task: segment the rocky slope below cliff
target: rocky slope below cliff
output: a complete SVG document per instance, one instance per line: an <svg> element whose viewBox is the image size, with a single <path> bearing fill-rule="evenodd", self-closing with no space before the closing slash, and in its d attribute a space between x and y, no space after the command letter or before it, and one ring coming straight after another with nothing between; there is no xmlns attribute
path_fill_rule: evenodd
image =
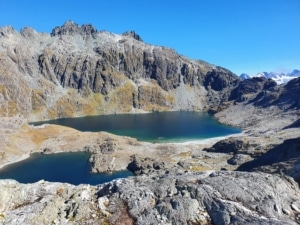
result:
<svg viewBox="0 0 300 225"><path fill-rule="evenodd" d="M63 26L54 28L51 34L39 33L30 28L25 28L18 32L11 27L0 27L0 100L1 104L0 115L5 116L12 116L20 113L30 120L39 120L68 117L127 112L162 110L208 110L212 107L218 106L222 101L227 101L231 91L237 84L239 78L226 69L200 61L191 60L178 54L173 49L146 44L135 32L127 32L122 35L118 35L103 31L98 31L90 25L79 26L69 20Z"/></svg>
<svg viewBox="0 0 300 225"><path fill-rule="evenodd" d="M213 112L219 112L236 103L245 102L261 107L281 104L281 109L289 107L299 108L297 88L298 83L297 79L290 81L286 86L277 86L276 82L265 78L254 78L243 81L228 70L199 60L191 60L166 47L154 46L143 42L140 36L133 32L127 32L121 35L96 30L92 25L79 26L73 22L69 21L62 26L54 28L51 34L39 33L31 28L25 28L18 32L11 27L0 27L0 115L8 117L19 115L23 116L31 121L80 116L118 113L169 110L197 110Z"/></svg>

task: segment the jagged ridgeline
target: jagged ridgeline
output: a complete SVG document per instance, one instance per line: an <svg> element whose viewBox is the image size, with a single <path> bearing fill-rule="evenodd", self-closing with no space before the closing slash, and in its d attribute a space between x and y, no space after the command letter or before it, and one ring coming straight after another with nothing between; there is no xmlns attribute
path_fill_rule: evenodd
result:
<svg viewBox="0 0 300 225"><path fill-rule="evenodd" d="M1 75L0 92L0 99L1 103L0 116L13 116L17 114L21 114L32 120L114 113L133 112L140 110L150 111L163 110L208 110L217 106L228 99L229 92L237 83L238 78L228 70L200 61L191 60L178 54L174 50L144 43L139 35L132 31L119 35L103 31L97 31L92 25L84 25L80 26L68 20L63 26L54 28L51 34L40 33L30 28L25 28L18 32L11 27L0 27L0 71Z"/></svg>
<svg viewBox="0 0 300 225"><path fill-rule="evenodd" d="M188 110L217 111L223 109L228 105L228 100L235 100L238 94L236 89L241 80L228 70L199 60L192 60L177 53L169 48L151 45L143 42L141 37L132 31L119 35L103 31L98 31L91 25L84 25L80 26L69 20L63 26L54 28L51 34L40 33L30 28L25 28L18 32L11 27L0 27L0 116L8 116L23 115L31 121L67 117L129 112L171 110Z"/></svg>

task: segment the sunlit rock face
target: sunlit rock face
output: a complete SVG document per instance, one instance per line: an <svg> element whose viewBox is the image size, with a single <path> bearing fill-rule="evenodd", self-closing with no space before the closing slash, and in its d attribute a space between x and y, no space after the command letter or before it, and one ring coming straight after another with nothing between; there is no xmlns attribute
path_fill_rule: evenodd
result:
<svg viewBox="0 0 300 225"><path fill-rule="evenodd" d="M144 43L139 35L132 31L119 35L103 31L98 31L91 25L84 25L80 26L70 20L62 26L54 28L51 34L39 33L31 28L25 28L18 32L11 27L0 27L0 59L1 83L0 87L1 115L10 116L21 114L33 120L51 119L55 118L102 114L144 111L179 110L207 110L219 106L222 101L226 101L232 88L236 86L239 78L227 70L202 61L191 60L166 47L155 46Z"/></svg>
<svg viewBox="0 0 300 225"><path fill-rule="evenodd" d="M7 224L107 224L118 224L122 223L131 224L279 224L297 224L300 206L298 185L290 179L263 173L221 172L210 172L179 175L166 175L154 178L145 176L117 180L98 186L83 185L77 186L60 183L50 183L41 181L33 184L24 185L11 180L1 180L0 185L0 222Z"/></svg>

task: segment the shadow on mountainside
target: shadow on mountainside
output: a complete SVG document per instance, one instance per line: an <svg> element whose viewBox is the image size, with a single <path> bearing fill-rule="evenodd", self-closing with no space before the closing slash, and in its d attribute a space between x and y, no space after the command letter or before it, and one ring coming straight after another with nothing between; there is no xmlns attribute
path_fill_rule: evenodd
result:
<svg viewBox="0 0 300 225"><path fill-rule="evenodd" d="M299 78L295 78L287 83L285 86L273 86L269 84L269 88L265 88L264 90L257 94L256 98L252 100L255 106L260 106L265 108L271 106L277 106L282 109L286 111L293 109L299 109L300 107L300 80Z"/></svg>
<svg viewBox="0 0 300 225"><path fill-rule="evenodd" d="M271 149L263 155L258 158L251 161L243 164L236 169L238 171L258 171L270 173L274 173L285 174L291 176L298 182L300 182L300 138L297 138L286 140L281 144Z"/></svg>
<svg viewBox="0 0 300 225"><path fill-rule="evenodd" d="M300 117L299 119L293 122L293 123L283 129L296 128L300 127Z"/></svg>
<svg viewBox="0 0 300 225"><path fill-rule="evenodd" d="M255 77L250 79L244 80L239 83L235 89L233 89L229 98L229 101L234 100L238 102L243 102L248 101L247 104L252 104L257 107L267 108L271 106L276 106L283 110L287 111L293 109L300 109L300 77L291 80L285 85L277 85L274 80L268 79L261 77Z"/></svg>

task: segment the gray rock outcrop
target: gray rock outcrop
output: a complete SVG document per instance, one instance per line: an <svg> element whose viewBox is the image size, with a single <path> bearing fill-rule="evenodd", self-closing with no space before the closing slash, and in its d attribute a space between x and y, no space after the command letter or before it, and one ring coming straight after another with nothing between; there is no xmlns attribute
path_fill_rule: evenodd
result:
<svg viewBox="0 0 300 225"><path fill-rule="evenodd" d="M191 60L177 53L172 49L144 43L139 35L132 31L119 35L103 31L99 31L91 25L80 25L68 20L63 26L55 27L51 34L39 33L31 28L25 28L18 32L11 27L0 27L0 70L1 74L0 99L1 105L0 116L11 116L22 115L32 121L68 117L118 113L148 111L177 110L199 110L214 113L223 111L234 104L249 104L263 108L276 106L283 110L293 108L299 109L299 78L291 81L284 86L277 86L274 81L264 78L255 78L242 80L227 69L198 60Z"/></svg>
<svg viewBox="0 0 300 225"><path fill-rule="evenodd" d="M294 178L298 182L300 183L300 179L299 173L300 169L299 164L300 166L300 138L296 138L294 139L290 139L286 140L281 144L274 147L269 150L264 154L249 162L242 164L237 170L244 171L260 171L268 173L286 174Z"/></svg>
<svg viewBox="0 0 300 225"><path fill-rule="evenodd" d="M127 169L135 173L136 175L149 174L157 173L160 171L158 170L163 170L165 169L164 162L159 162L155 160L148 157L140 159L135 155L134 154L131 158L131 162L129 163Z"/></svg>
<svg viewBox="0 0 300 225"><path fill-rule="evenodd" d="M96 187L87 185L73 186L68 184L41 182L25 185L9 180L0 180L0 224L115 224L226 224L298 224L300 211L299 198L300 198L298 185L291 179L263 173L223 172L212 172L176 175L167 175L153 179L146 176L142 176L116 180Z"/></svg>
<svg viewBox="0 0 300 225"><path fill-rule="evenodd" d="M3 108L0 113L12 116L20 113L31 120L40 120L67 117L129 112L140 110L148 111L173 110L209 110L228 100L231 90L236 87L240 79L230 71L199 60L192 60L180 55L170 48L155 46L144 43L139 35L132 31L119 35L103 31L98 31L91 25L80 25L68 20L63 26L55 27L51 34L39 33L30 28L24 28L20 33L9 27L0 27L0 40L2 44L0 48L0 66L1 76L0 101L3 101ZM13 104L17 106L14 111L8 106Z"/></svg>
<svg viewBox="0 0 300 225"><path fill-rule="evenodd" d="M251 143L248 141L244 141L238 138L229 138L220 141L216 143L211 147L209 148L205 148L204 151L212 152L227 153L238 154L236 153L243 154L255 154L256 150L260 148L256 143Z"/></svg>
<svg viewBox="0 0 300 225"><path fill-rule="evenodd" d="M117 146L113 139L109 138L108 138L103 141L103 142L96 146L92 146L85 149L85 150L90 152L92 153L90 158L89 161L91 164L91 171L92 173L111 172L115 170L115 166L114 162L115 158L112 154L116 151Z"/></svg>

